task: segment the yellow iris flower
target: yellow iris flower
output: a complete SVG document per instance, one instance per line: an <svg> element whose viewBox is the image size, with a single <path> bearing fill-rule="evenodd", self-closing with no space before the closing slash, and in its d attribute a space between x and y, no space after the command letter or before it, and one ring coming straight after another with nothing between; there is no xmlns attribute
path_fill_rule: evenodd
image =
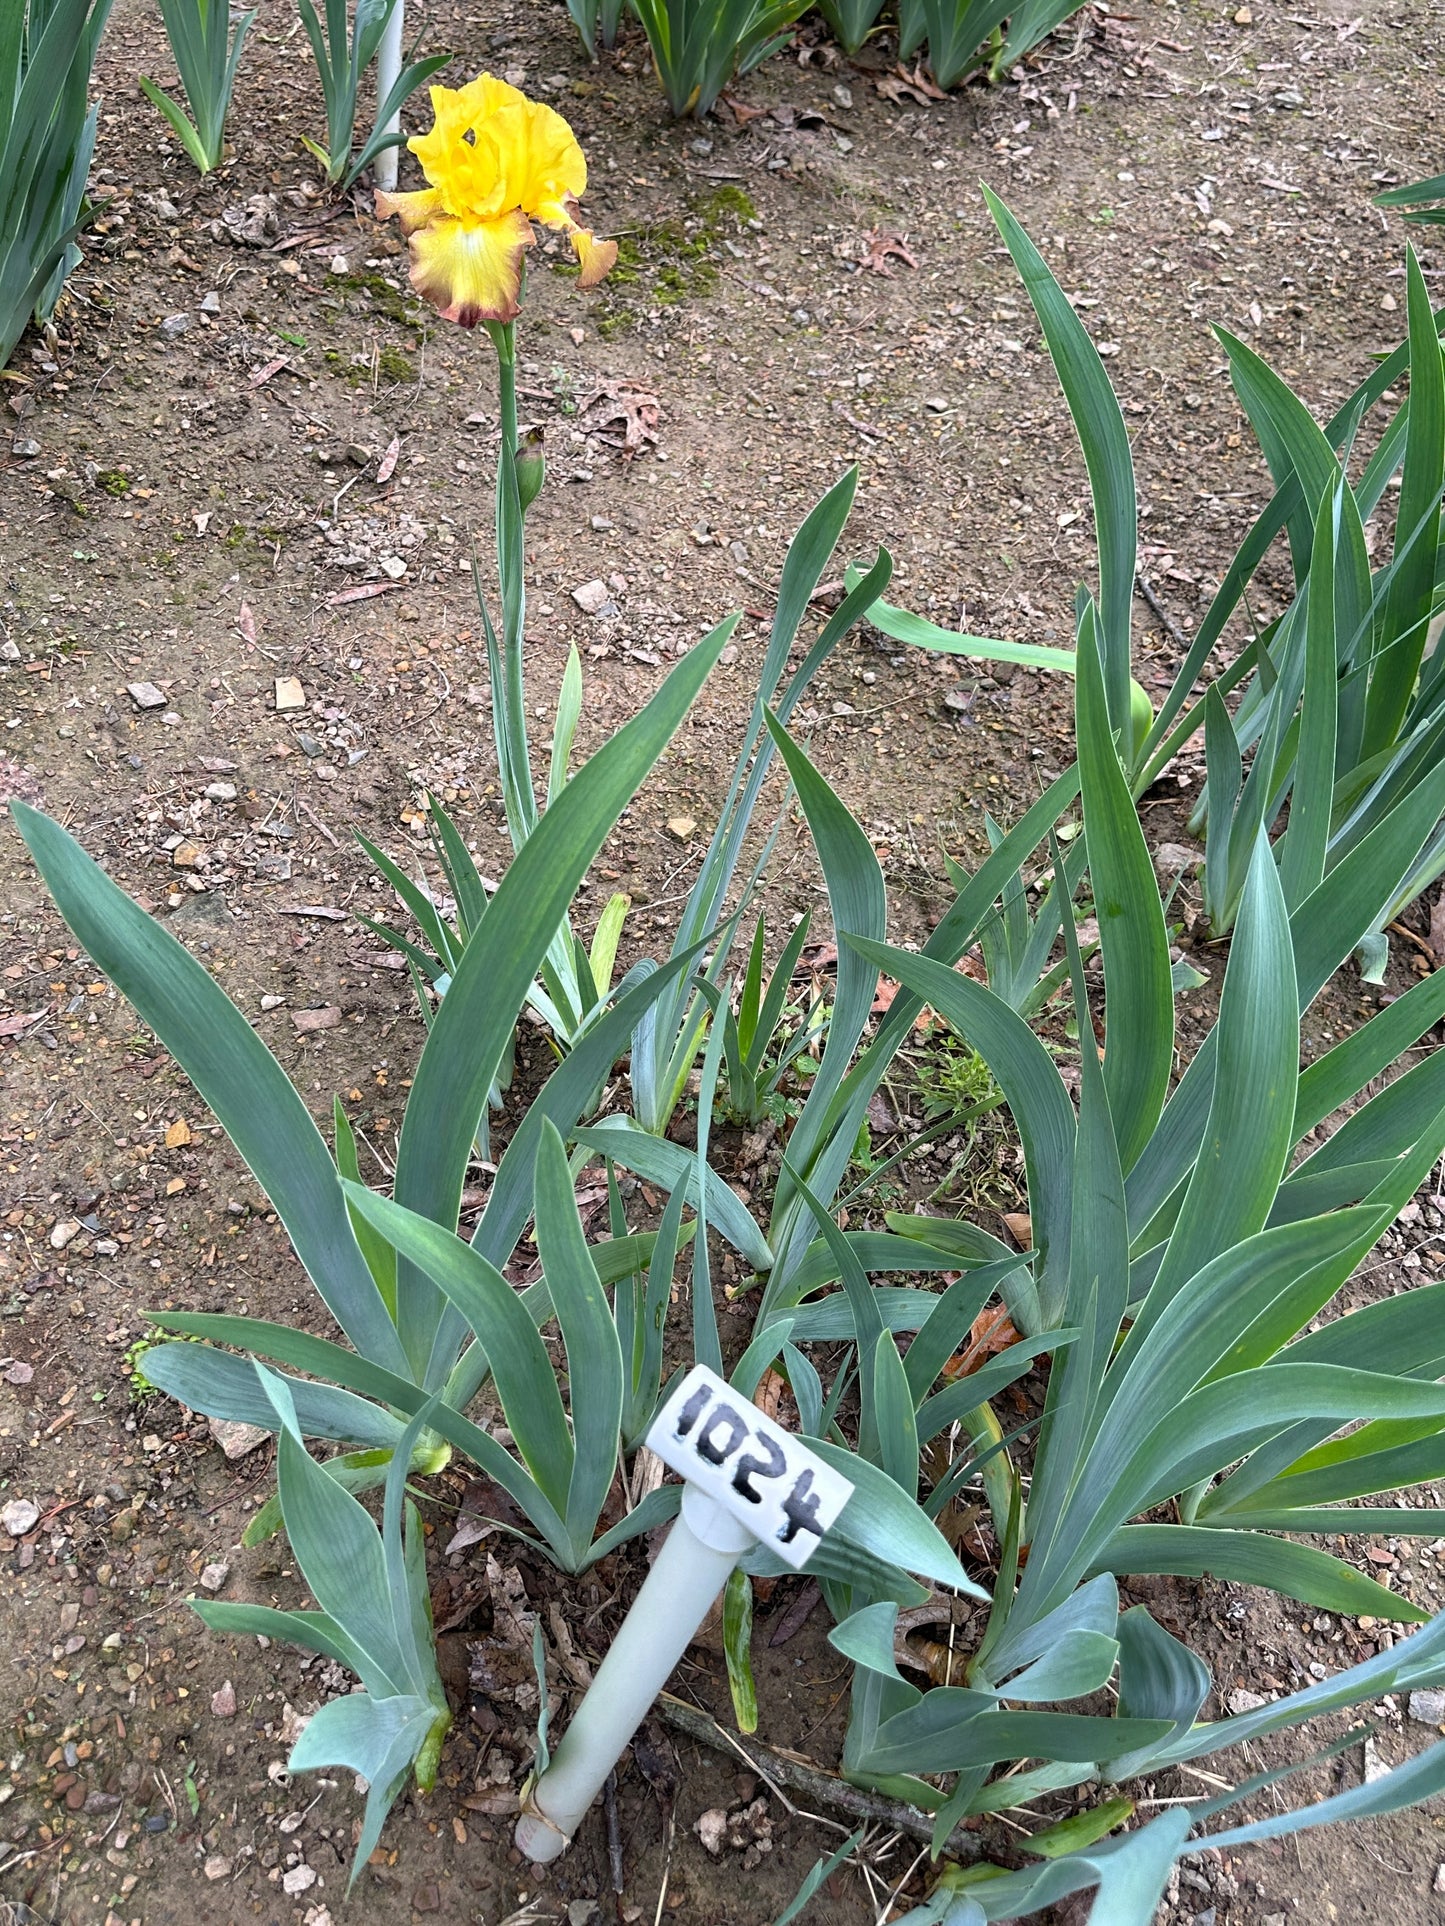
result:
<svg viewBox="0 0 1445 1926"><path fill-rule="evenodd" d="M378 218L398 216L409 239L412 285L447 318L469 328L482 321L508 323L518 315L524 253L534 242L533 219L568 234L581 266L580 286L594 287L616 262L616 243L598 240L577 222L578 198L586 187L586 162L565 118L487 73L458 89L430 88L435 121L430 133L409 140L429 184L425 191L376 195Z"/></svg>

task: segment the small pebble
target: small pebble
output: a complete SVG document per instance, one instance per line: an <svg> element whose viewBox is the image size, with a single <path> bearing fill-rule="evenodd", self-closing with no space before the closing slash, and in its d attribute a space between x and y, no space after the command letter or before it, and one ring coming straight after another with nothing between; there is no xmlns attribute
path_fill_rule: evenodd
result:
<svg viewBox="0 0 1445 1926"><path fill-rule="evenodd" d="M714 1808L704 1812L695 1823L693 1829L703 1847L709 1854L716 1856L721 1853L727 1830L727 1814L722 1808Z"/></svg>
<svg viewBox="0 0 1445 1926"><path fill-rule="evenodd" d="M582 612L595 616L601 613L611 600L606 584L601 579L595 579L580 585L572 591L572 598Z"/></svg>
<svg viewBox="0 0 1445 1926"><path fill-rule="evenodd" d="M151 710L165 707L167 699L164 693L151 682L143 681L127 685L127 691L136 707L141 710Z"/></svg>
<svg viewBox="0 0 1445 1926"><path fill-rule="evenodd" d="M1228 1694L1226 1702L1231 1714L1238 1716L1263 1706L1269 1702L1263 1695L1239 1687Z"/></svg>
<svg viewBox="0 0 1445 1926"><path fill-rule="evenodd" d="M217 1561L206 1565L199 1576L202 1588L212 1593L218 1593L225 1585L229 1576L230 1568L228 1564Z"/></svg>
<svg viewBox="0 0 1445 1926"><path fill-rule="evenodd" d="M30 1532L38 1523L40 1515L39 1508L32 1500L19 1498L8 1501L0 1510L0 1526L14 1539L21 1538Z"/></svg>
<svg viewBox="0 0 1445 1926"><path fill-rule="evenodd" d="M223 1684L211 1697L211 1711L216 1717L229 1718L234 1717L237 1709L237 1701L234 1685L230 1680L226 1680Z"/></svg>

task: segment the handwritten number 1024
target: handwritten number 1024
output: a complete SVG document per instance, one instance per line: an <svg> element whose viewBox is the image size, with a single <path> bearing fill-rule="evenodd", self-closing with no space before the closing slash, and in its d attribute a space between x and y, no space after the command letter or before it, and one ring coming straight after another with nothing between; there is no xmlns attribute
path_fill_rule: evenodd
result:
<svg viewBox="0 0 1445 1926"><path fill-rule="evenodd" d="M703 1461L720 1469L747 1439L753 1447L737 1457L730 1482L734 1490L749 1503L761 1504L763 1495L752 1482L755 1476L774 1481L788 1473L787 1456L771 1436L756 1429L734 1407L719 1401L694 1439L694 1447ZM781 1543L791 1543L800 1530L822 1537L813 1471L808 1467L797 1476L781 1505L785 1523L777 1535ZM680 1439L690 1435L714 1398L711 1388L704 1384L696 1390L679 1415L675 1431Z"/></svg>

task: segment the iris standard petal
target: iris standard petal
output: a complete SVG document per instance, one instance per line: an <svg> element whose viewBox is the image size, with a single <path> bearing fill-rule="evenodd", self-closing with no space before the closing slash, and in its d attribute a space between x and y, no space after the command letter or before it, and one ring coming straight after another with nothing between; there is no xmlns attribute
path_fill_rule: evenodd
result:
<svg viewBox="0 0 1445 1926"><path fill-rule="evenodd" d="M519 208L496 220L472 226L443 216L412 234L410 278L417 290L440 311L443 318L471 328L482 321L508 322L518 315L522 261L526 248L534 244L533 229Z"/></svg>
<svg viewBox="0 0 1445 1926"><path fill-rule="evenodd" d="M563 117L545 104L527 101L522 108L499 114L493 124L509 175L518 190L518 203L531 218L545 218L543 206L585 192L587 173L585 160L571 127Z"/></svg>

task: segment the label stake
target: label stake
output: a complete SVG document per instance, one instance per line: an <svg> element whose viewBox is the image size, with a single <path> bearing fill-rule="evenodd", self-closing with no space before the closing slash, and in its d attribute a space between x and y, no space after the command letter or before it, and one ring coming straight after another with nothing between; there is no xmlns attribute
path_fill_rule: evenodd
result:
<svg viewBox="0 0 1445 1926"><path fill-rule="evenodd" d="M685 1482L680 1515L548 1767L527 1792L514 1840L529 1861L546 1864L561 1853L741 1558L755 1541L802 1570L853 1493L850 1482L706 1367L697 1365L683 1380L656 1417L645 1442Z"/></svg>

